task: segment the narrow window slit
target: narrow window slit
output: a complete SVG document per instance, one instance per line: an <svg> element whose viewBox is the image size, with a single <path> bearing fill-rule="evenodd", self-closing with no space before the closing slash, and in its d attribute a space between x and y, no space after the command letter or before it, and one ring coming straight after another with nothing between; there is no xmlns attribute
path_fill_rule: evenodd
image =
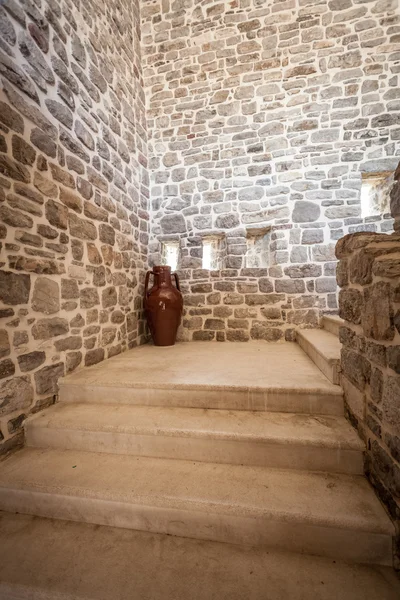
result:
<svg viewBox="0 0 400 600"><path fill-rule="evenodd" d="M217 236L208 236L202 238L202 268L207 270L214 271L220 270L223 266L223 260L226 249L226 242L225 237Z"/></svg>
<svg viewBox="0 0 400 600"><path fill-rule="evenodd" d="M162 264L165 265L170 266L172 271L177 270L179 261L179 243L175 242L164 242L162 245Z"/></svg>
<svg viewBox="0 0 400 600"><path fill-rule="evenodd" d="M245 259L245 266L248 268L264 268L269 266L270 258L270 239L271 227L261 228L248 229L246 232L246 237L247 247Z"/></svg>
<svg viewBox="0 0 400 600"><path fill-rule="evenodd" d="M363 173L360 197L361 211L361 217L365 218L384 215L390 212L390 199L389 194L394 181L392 172L381 172L379 173Z"/></svg>

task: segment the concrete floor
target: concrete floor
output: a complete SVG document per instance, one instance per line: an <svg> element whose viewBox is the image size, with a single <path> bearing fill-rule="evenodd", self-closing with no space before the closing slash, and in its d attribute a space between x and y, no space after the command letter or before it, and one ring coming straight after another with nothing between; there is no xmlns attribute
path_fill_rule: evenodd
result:
<svg viewBox="0 0 400 600"><path fill-rule="evenodd" d="M83 384L112 385L135 387L184 387L190 389L191 386L214 389L218 387L256 389L270 388L281 389L307 389L342 393L337 386L332 385L297 344L286 342L281 343L251 342L245 344L205 342L179 343L171 347L156 347L150 344L139 347L90 368L81 370L67 377L65 381L75 385Z"/></svg>
<svg viewBox="0 0 400 600"><path fill-rule="evenodd" d="M50 520L27 516L0 513L0 599L5 600L366 600L399 600L400 587L391 569L348 564L323 558L290 554L269 552L259 549L159 535L92 525Z"/></svg>

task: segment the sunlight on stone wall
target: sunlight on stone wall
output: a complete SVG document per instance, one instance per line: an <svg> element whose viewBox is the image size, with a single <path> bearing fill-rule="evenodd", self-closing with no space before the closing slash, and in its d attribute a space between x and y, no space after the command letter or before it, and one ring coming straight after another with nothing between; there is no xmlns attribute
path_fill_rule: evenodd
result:
<svg viewBox="0 0 400 600"><path fill-rule="evenodd" d="M1 251L0 296L0 454L22 441L22 422L25 416L53 402L59 377L82 366L96 363L143 341L141 303L143 272L147 265L148 220L147 205L147 141L141 71L138 4L129 0L22 1L6 0L0 7L1 42L0 47L0 227Z"/></svg>
<svg viewBox="0 0 400 600"><path fill-rule="evenodd" d="M207 234L225 233L227 249L223 268L236 278L246 266L248 228L271 226L268 273L271 278L294 290L288 297L288 309L300 295L318 315L325 311L337 311L334 245L344 234L364 230L390 233L394 223L388 212L362 218L360 196L363 173L393 172L398 162L400 131L398 28L400 21L400 4L394 0L339 0L309 1L236 0L232 2L199 2L192 0L151 0L142 2L143 70L148 109L149 157L151 184L152 233L149 251L151 264L159 261L161 240L166 237L180 239L183 270L202 268L196 239Z"/></svg>

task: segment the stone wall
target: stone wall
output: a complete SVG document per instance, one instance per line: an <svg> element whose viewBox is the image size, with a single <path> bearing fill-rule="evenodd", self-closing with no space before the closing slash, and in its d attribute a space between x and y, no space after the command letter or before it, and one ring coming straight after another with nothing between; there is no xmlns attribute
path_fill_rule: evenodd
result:
<svg viewBox="0 0 400 600"><path fill-rule="evenodd" d="M53 402L58 378L84 365L91 365L143 341L143 323L141 319L141 299L144 269L147 263L148 222L147 140L141 68L139 9L137 1L127 0L2 0L0 8L0 236L1 240L0 309L0 454L22 442L21 424L25 416Z"/></svg>
<svg viewBox="0 0 400 600"><path fill-rule="evenodd" d="M242 341L257 340L276 341L280 340L295 341L295 327L300 323L309 327L317 327L319 322L319 307L325 301L317 294L306 294L306 285L303 279L289 280L273 280L268 273L268 269L245 269L237 270L210 271L198 269L179 271L181 287L184 298L184 313L178 339L182 341ZM299 298L299 292L304 294Z"/></svg>
<svg viewBox="0 0 400 600"><path fill-rule="evenodd" d="M400 232L389 235L362 233L348 235L338 242L336 252L340 261L338 265L338 283L341 288L339 299L340 315L347 322L340 330L342 379L348 416L367 444L366 461L366 473L397 524L396 567L400 569L400 348ZM399 196L397 189L397 205Z"/></svg>
<svg viewBox="0 0 400 600"><path fill-rule="evenodd" d="M390 197L390 204L391 214L394 219L394 231L400 231L400 163L396 170L394 174L395 184L391 190Z"/></svg>
<svg viewBox="0 0 400 600"><path fill-rule="evenodd" d="M285 339L293 342L295 329L299 327L318 327L321 314L329 312L337 312L337 303L334 252L334 245L329 248L331 261L327 262L329 257L324 252L320 255L315 251L315 264L301 264L285 267L284 274L277 268L257 268L225 269L212 271L201 269L182 269L178 271L184 300L184 315L178 338L183 341L199 340L234 341L248 341L252 339L274 341ZM290 230L271 231L272 244L278 243L286 238ZM237 244L243 243L242 238L237 238Z"/></svg>
<svg viewBox="0 0 400 600"><path fill-rule="evenodd" d="M400 131L399 54L400 6L398 0L236 0L232 2L183 0L142 0L143 72L147 99L151 182L152 227L150 264L160 262L160 242L180 239L182 246L180 268L201 268L201 255L196 240L213 233L227 235L225 268L239 270L246 266L248 228L282 227L283 236L270 242L269 256L271 275L290 280L290 270L303 268L320 273L313 278L333 277L333 246L344 234L362 230L392 232L393 222L389 214L361 218L360 194L362 174L394 172L398 161Z"/></svg>

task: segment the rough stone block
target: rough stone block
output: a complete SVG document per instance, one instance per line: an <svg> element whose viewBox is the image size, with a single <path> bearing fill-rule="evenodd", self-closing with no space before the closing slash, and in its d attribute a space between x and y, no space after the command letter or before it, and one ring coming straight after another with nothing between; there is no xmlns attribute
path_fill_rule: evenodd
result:
<svg viewBox="0 0 400 600"><path fill-rule="evenodd" d="M0 382L0 416L3 416L14 411L26 409L32 403L34 396L34 391L28 376L23 376L19 377L14 377L3 382Z"/></svg>
<svg viewBox="0 0 400 600"><path fill-rule="evenodd" d="M336 278L321 277L321 278L316 280L315 286L316 292L320 293L335 292L336 292L337 288Z"/></svg>
<svg viewBox="0 0 400 600"><path fill-rule="evenodd" d="M204 329L206 330L217 331L224 330L225 328L225 322L221 319L213 318L209 318L205 320Z"/></svg>
<svg viewBox="0 0 400 600"><path fill-rule="evenodd" d="M0 270L0 300L5 304L16 305L27 304L29 299L31 283L30 280L30 276L25 274L18 274L8 271Z"/></svg>
<svg viewBox="0 0 400 600"><path fill-rule="evenodd" d="M4 358L10 354L10 344L7 330L3 329L4 330L0 330L0 358Z"/></svg>
<svg viewBox="0 0 400 600"><path fill-rule="evenodd" d="M393 310L391 301L392 295L392 291L389 283L380 281L364 289L364 303L361 320L363 329L365 336L377 340L393 340L395 332L393 321Z"/></svg>
<svg viewBox="0 0 400 600"><path fill-rule="evenodd" d="M166 215L161 219L160 223L162 230L163 234L167 234L184 233L186 230L186 223L183 215L177 213L172 215Z"/></svg>
<svg viewBox="0 0 400 600"><path fill-rule="evenodd" d="M100 362L104 360L105 356L105 352L103 348L96 348L98 349L88 350L85 356L85 366L91 366Z"/></svg>
<svg viewBox="0 0 400 600"><path fill-rule="evenodd" d="M295 325L302 325L310 327L317 327L319 319L318 311L314 309L309 309L307 310L298 310L288 311L287 315L287 319L288 323Z"/></svg>
<svg viewBox="0 0 400 600"><path fill-rule="evenodd" d="M193 334L193 341L212 341L215 337L215 331L208 331L198 330L200 331L195 331Z"/></svg>
<svg viewBox="0 0 400 600"><path fill-rule="evenodd" d="M0 174L1 174L13 180L20 181L25 183L29 183L31 178L28 169L22 164L20 164L9 157L5 155L1 154L0 157Z"/></svg>
<svg viewBox="0 0 400 600"><path fill-rule="evenodd" d="M250 336L248 331L237 329L233 329L235 330L227 330L226 335L226 337L227 341L234 342L246 342L250 340ZM219 332L218 331L217 336Z"/></svg>
<svg viewBox="0 0 400 600"><path fill-rule="evenodd" d="M35 340L47 340L68 333L69 329L69 325L67 320L63 318L58 317L54 317L50 319L40 319L33 325L32 330L32 335Z"/></svg>
<svg viewBox="0 0 400 600"><path fill-rule="evenodd" d="M252 326L250 331L250 335L251 339L256 340L277 341L283 338L284 333L281 329L272 327L266 322L262 321L253 321Z"/></svg>
<svg viewBox="0 0 400 600"><path fill-rule="evenodd" d="M225 318L230 317L233 313L233 309L227 306L216 306L213 310L213 316L216 317Z"/></svg>
<svg viewBox="0 0 400 600"><path fill-rule="evenodd" d="M62 229L66 230L68 227L68 211L67 207L53 200L47 200L45 208L45 214L48 221L52 225L58 229Z"/></svg>
<svg viewBox="0 0 400 600"><path fill-rule="evenodd" d="M44 351L34 351L29 353L18 356L18 362L21 372L26 372L34 370L40 366L44 363L46 359L46 355Z"/></svg>
<svg viewBox="0 0 400 600"><path fill-rule="evenodd" d="M362 293L356 289L342 289L339 293L339 316L343 319L351 323L358 324L361 322L361 317L364 300Z"/></svg>
<svg viewBox="0 0 400 600"><path fill-rule="evenodd" d="M6 358L8 359L1 360L0 363L0 379L2 379L14 375L15 371L15 366L13 362L10 358Z"/></svg>
<svg viewBox="0 0 400 600"><path fill-rule="evenodd" d="M364 251L361 251L354 254L349 261L348 266L348 270L350 278L351 283L355 283L357 284L364 285L368 284L372 282L372 269L374 261L374 256Z"/></svg>
<svg viewBox="0 0 400 600"><path fill-rule="evenodd" d="M107 288L102 291L102 304L103 308L107 308L115 306L117 303L117 293L116 288L112 286Z"/></svg>
<svg viewBox="0 0 400 600"><path fill-rule="evenodd" d="M54 365L44 367L35 373L34 376L36 388L36 392L40 395L50 395L57 394L58 390L58 379L64 375L64 363L61 362Z"/></svg>
<svg viewBox="0 0 400 600"><path fill-rule="evenodd" d="M275 285L275 291L278 293L287 293L292 294L305 293L305 284L303 280L297 279L283 279L281 280L276 280Z"/></svg>
<svg viewBox="0 0 400 600"><path fill-rule="evenodd" d="M293 222L298 223L306 223L313 222L318 220L320 216L320 207L316 204L311 202L305 201L297 201L294 206L292 214L292 218Z"/></svg>
<svg viewBox="0 0 400 600"><path fill-rule="evenodd" d="M60 309L60 295L59 284L55 281L51 279L43 277L40 277L36 279L33 291L32 302L32 307L35 311L47 314L52 314L58 312Z"/></svg>
<svg viewBox="0 0 400 600"><path fill-rule="evenodd" d="M344 347L341 352L341 365L343 373L360 391L364 391L366 384L369 382L371 374L371 367L369 361L364 357L356 352L355 352Z"/></svg>
<svg viewBox="0 0 400 600"><path fill-rule="evenodd" d="M393 346L389 346L386 351L387 359L387 363L390 368L398 374L400 374L400 347L399 345L395 345Z"/></svg>
<svg viewBox="0 0 400 600"><path fill-rule="evenodd" d="M378 404L380 403L382 399L383 387L384 383L383 378L383 374L381 370L374 367L371 372L370 383L370 394L372 399Z"/></svg>

